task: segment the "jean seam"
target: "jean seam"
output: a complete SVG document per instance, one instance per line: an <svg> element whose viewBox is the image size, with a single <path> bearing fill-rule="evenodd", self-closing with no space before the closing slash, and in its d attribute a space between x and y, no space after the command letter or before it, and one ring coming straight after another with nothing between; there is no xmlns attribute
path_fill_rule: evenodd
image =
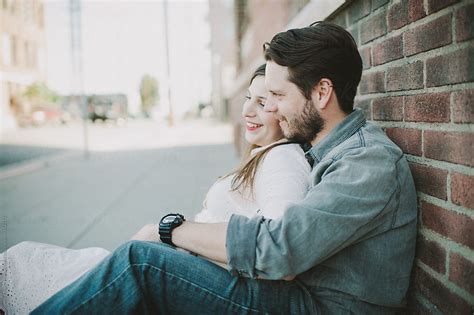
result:
<svg viewBox="0 0 474 315"><path fill-rule="evenodd" d="M96 297L96 296L104 291L125 274L130 268L137 266L137 267L148 266L153 269L155 269L167 275L178 279L193 286L197 287L206 292L226 302L243 309L249 311L260 313L266 313L266 312L244 306L219 295L218 294L185 279L174 274L165 271L155 266L151 265L147 263L141 264L132 264L128 266L118 275L109 283L107 285L92 296L90 298L83 302L71 311L72 312L76 311Z"/></svg>

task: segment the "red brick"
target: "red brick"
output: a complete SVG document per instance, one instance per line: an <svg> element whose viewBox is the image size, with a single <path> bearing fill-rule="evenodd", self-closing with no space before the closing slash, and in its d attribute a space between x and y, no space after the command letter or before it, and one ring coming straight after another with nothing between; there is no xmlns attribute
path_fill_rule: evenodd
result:
<svg viewBox="0 0 474 315"><path fill-rule="evenodd" d="M417 0L408 0L408 11L409 19L412 23L413 22L422 18L426 16L426 13L424 8L423 1Z"/></svg>
<svg viewBox="0 0 474 315"><path fill-rule="evenodd" d="M472 154L474 146L474 133L449 132L433 131L428 131L424 131L424 155L429 158L470 166L474 166L474 155Z"/></svg>
<svg viewBox="0 0 474 315"><path fill-rule="evenodd" d="M414 95L405 97L405 109L404 113L405 117L405 121L428 122L450 122L450 92L444 93L431 93Z"/></svg>
<svg viewBox="0 0 474 315"><path fill-rule="evenodd" d="M474 209L474 177L468 175L457 173L453 173L451 176L451 198L453 203L464 207Z"/></svg>
<svg viewBox="0 0 474 315"><path fill-rule="evenodd" d="M452 106L454 122L459 123L474 123L474 89L465 90L457 91L453 92Z"/></svg>
<svg viewBox="0 0 474 315"><path fill-rule="evenodd" d="M373 109L373 120L395 121L399 121L403 120L403 96L398 97L387 97L379 99L374 100L372 105Z"/></svg>
<svg viewBox="0 0 474 315"><path fill-rule="evenodd" d="M367 69L371 67L371 49L370 47L366 47L366 48L360 50L360 54L362 59L363 65L363 69Z"/></svg>
<svg viewBox="0 0 474 315"><path fill-rule="evenodd" d="M372 10L375 10L380 7L384 5L390 1L388 0L372 0Z"/></svg>
<svg viewBox="0 0 474 315"><path fill-rule="evenodd" d="M456 242L467 246L472 249L474 249L474 220L466 215L460 214L434 205L426 202L422 201L421 209L423 226L440 234Z"/></svg>
<svg viewBox="0 0 474 315"><path fill-rule="evenodd" d="M403 53L402 34L388 39L378 44L373 46L373 61L374 65L378 65L394 60L399 59L403 57Z"/></svg>
<svg viewBox="0 0 474 315"><path fill-rule="evenodd" d="M432 268L434 270L443 275L446 271L446 250L439 244L437 242L428 240L424 237L420 235L417 241L416 253L416 257L425 264Z"/></svg>
<svg viewBox="0 0 474 315"><path fill-rule="evenodd" d="M452 42L451 29L451 22L452 18L450 13L430 22L416 27L404 33L405 46L404 44L405 51L405 55L409 56L432 49L444 46Z"/></svg>
<svg viewBox="0 0 474 315"><path fill-rule="evenodd" d="M474 38L474 23L472 22L472 18L474 15L474 3L463 7L456 11L455 30L456 28L456 41L459 42L467 40Z"/></svg>
<svg viewBox="0 0 474 315"><path fill-rule="evenodd" d="M458 83L474 81L474 47L469 47L444 55L438 56L431 58L426 61L426 68L427 86L430 87Z"/></svg>
<svg viewBox="0 0 474 315"><path fill-rule="evenodd" d="M437 306L440 311L444 314L455 315L461 315L470 314L470 306L468 302L454 293L452 292L439 281L423 270L419 267L417 265L414 270L414 280L413 280L416 291L427 299L433 304Z"/></svg>
<svg viewBox="0 0 474 315"><path fill-rule="evenodd" d="M408 24L409 20L408 9L408 4L406 0L403 0L399 2L392 5L389 9L387 14L388 26L389 31L395 30L400 28Z"/></svg>
<svg viewBox="0 0 474 315"><path fill-rule="evenodd" d="M397 67L392 67L388 69L387 74L387 91L394 91L407 90L418 89L423 88L423 61L417 61L411 64L407 64Z"/></svg>
<svg viewBox="0 0 474 315"><path fill-rule="evenodd" d="M355 43L359 46L360 46L359 35L359 24L355 24L346 29L352 36L354 39Z"/></svg>
<svg viewBox="0 0 474 315"><path fill-rule="evenodd" d="M356 108L360 108L363 112L367 120L372 120L371 107L371 99L365 99L367 100L359 101L361 100L356 100L354 106Z"/></svg>
<svg viewBox="0 0 474 315"><path fill-rule="evenodd" d="M419 191L444 200L447 200L447 178L448 172L444 170L423 165L415 163L410 163L410 167L417 191Z"/></svg>
<svg viewBox="0 0 474 315"><path fill-rule="evenodd" d="M385 12L381 12L376 15L371 16L361 23L361 39L362 45L370 41L386 34L387 30L386 19Z"/></svg>
<svg viewBox="0 0 474 315"><path fill-rule="evenodd" d="M338 25L344 28L348 27L347 26L346 21L346 14L341 13L336 15L330 19L328 21Z"/></svg>
<svg viewBox="0 0 474 315"><path fill-rule="evenodd" d="M354 1L350 6L348 9L349 24L353 24L355 22L368 15L371 11L371 4L370 0L362 0L360 1Z"/></svg>
<svg viewBox="0 0 474 315"><path fill-rule="evenodd" d="M363 73L360 84L360 93L363 94L376 93L381 92L385 92L385 73L382 71L378 72Z"/></svg>
<svg viewBox="0 0 474 315"><path fill-rule="evenodd" d="M446 7L459 1L460 0L428 0L428 14L432 14L434 12L441 10L441 9Z"/></svg>
<svg viewBox="0 0 474 315"><path fill-rule="evenodd" d="M455 283L460 287L466 290L472 295L474 295L474 263L468 260L459 254L457 253L451 253L450 258L450 263L449 280Z"/></svg>
<svg viewBox="0 0 474 315"><path fill-rule="evenodd" d="M414 129L392 128L387 128L386 131L387 136L396 144L401 148L403 152L414 155L421 156L422 152L421 137L421 130Z"/></svg>

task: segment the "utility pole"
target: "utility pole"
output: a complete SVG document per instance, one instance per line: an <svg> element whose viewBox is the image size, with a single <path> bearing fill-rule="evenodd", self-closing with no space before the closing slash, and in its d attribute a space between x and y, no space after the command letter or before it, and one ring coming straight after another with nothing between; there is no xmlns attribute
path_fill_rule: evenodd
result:
<svg viewBox="0 0 474 315"><path fill-rule="evenodd" d="M79 98L79 102L82 113L83 124L84 156L87 160L89 156L87 124L88 112L88 105L84 94L83 79L83 70L82 47L81 11L81 0L70 0L70 25L71 47L72 81L72 96Z"/></svg>
<svg viewBox="0 0 474 315"><path fill-rule="evenodd" d="M164 22L165 43L166 49L166 57L167 79L167 90L169 106L169 114L168 125L173 127L174 123L173 110L172 106L171 93L171 86L170 63L169 43L168 24L168 0L163 0Z"/></svg>

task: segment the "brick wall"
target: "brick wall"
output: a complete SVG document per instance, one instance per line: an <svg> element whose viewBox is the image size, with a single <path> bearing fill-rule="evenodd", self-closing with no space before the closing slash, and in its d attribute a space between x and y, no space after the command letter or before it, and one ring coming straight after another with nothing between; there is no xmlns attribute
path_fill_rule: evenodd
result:
<svg viewBox="0 0 474 315"><path fill-rule="evenodd" d="M390 138L404 150L410 163L418 192L419 208L419 231L417 252L409 298L409 312L415 314L472 314L474 302L474 90L474 1L438 0L352 0L330 16L330 20L347 28L353 35L359 45L364 65L364 70L355 105L364 110L368 118L382 126Z"/></svg>

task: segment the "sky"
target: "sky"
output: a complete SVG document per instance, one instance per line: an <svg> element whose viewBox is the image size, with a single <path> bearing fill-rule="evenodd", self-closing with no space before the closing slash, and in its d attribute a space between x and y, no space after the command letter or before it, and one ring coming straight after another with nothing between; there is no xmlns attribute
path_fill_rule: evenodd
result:
<svg viewBox="0 0 474 315"><path fill-rule="evenodd" d="M146 73L158 78L161 99L160 110L165 113L168 109L167 92L166 57L164 27L163 1L96 1L82 1L82 30L83 84L85 93L124 93L128 95L129 111L136 113L139 108L139 85L141 77ZM210 70L210 30L207 17L209 4L204 0L168 0L168 22L170 53L170 73L171 99L174 112L179 115L203 102L209 102L211 85ZM64 94L70 93L72 86L72 80L69 1L61 1L45 0L45 21L47 48L47 78L50 88Z"/></svg>

